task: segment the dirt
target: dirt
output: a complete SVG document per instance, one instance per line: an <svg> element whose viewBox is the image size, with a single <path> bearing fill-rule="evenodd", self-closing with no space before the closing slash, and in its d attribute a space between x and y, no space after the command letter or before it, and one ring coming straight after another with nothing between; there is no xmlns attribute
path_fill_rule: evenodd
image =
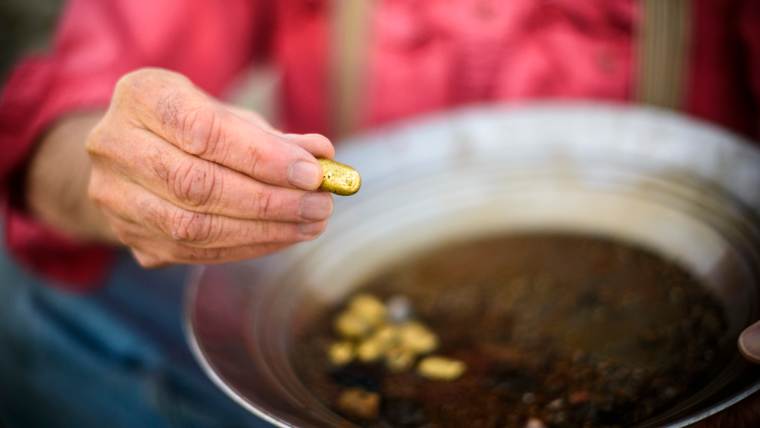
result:
<svg viewBox="0 0 760 428"><path fill-rule="evenodd" d="M403 261L356 289L385 299L402 294L412 302L413 314L435 332L441 341L438 352L465 362L468 372L452 382L424 379L413 371L392 374L379 364L352 363L341 368L330 365L325 351L335 336L331 323L340 305L327 309L296 342L290 358L305 385L330 408L340 413L336 401L346 388L357 388L380 395L379 413L368 420L345 415L358 425L372 427L513 427L537 426L556 427L606 427L629 426L648 419L698 391L721 365L726 323L719 303L683 268L644 249L600 238L566 235L526 235L498 237L454 244Z"/></svg>

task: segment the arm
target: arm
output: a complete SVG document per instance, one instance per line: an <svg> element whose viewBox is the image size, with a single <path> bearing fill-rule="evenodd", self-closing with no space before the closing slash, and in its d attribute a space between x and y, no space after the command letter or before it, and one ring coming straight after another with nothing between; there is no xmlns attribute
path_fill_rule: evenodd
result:
<svg viewBox="0 0 760 428"><path fill-rule="evenodd" d="M0 198L5 210L5 238L8 250L15 258L33 270L62 281L65 286L79 289L88 284L94 285L105 270L111 257L107 248L93 243L103 241L90 230L82 230L83 221L57 218L58 210L89 210L70 196L78 185L63 186L73 175L40 167L46 165L63 169L62 155L69 161L82 161L82 151L67 152L72 148L84 147L84 125L81 112L106 112L118 78L130 71L148 65L159 66L180 71L206 92L219 95L263 46L264 33L271 31L270 2L255 0L232 0L221 2L209 2L201 0L163 0L150 2L129 0L69 0L60 20L52 52L43 56L30 57L18 65L7 81L0 98L0 146L4 154L0 159ZM71 168L76 176L85 168ZM46 202L45 193L55 196ZM65 195L53 189L66 189ZM24 181L32 188L23 187Z"/></svg>
<svg viewBox="0 0 760 428"><path fill-rule="evenodd" d="M114 242L115 238L110 232L103 216L91 201L86 197L91 165L85 149L85 142L89 133L103 116L102 111L73 115L62 119L41 141L28 166L25 186L27 206L33 216L78 241Z"/></svg>

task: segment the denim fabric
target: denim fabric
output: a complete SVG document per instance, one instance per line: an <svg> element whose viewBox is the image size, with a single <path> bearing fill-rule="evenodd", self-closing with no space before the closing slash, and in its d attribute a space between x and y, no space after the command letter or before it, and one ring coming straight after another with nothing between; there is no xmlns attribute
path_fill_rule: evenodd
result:
<svg viewBox="0 0 760 428"><path fill-rule="evenodd" d="M198 427L264 427L269 425L248 413L226 397L206 377L195 362L185 341L182 323L182 293L186 269L177 267L150 271L141 269L127 253L121 254L117 264L101 290L87 295L75 295L64 292L19 269L0 248L0 426L21 427L131 428Z"/></svg>

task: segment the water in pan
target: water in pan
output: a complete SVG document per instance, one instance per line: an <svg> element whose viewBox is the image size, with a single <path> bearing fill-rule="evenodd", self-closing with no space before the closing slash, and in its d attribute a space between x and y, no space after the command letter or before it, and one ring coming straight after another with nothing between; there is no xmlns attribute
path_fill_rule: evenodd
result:
<svg viewBox="0 0 760 428"><path fill-rule="evenodd" d="M431 353L463 361L467 368L462 376L448 381L427 379L413 369L394 373L382 362L364 363L356 360L339 366L329 361L327 350L338 338L333 323L342 306L327 309L295 342L291 359L305 385L329 406L361 426L378 427L534 427L629 426L648 418L699 390L722 363L720 349L727 326L720 305L691 275L675 264L640 248L594 237L540 234L496 237L448 245L389 268L357 289L385 300L400 295L412 302L413 316L437 335L439 346ZM340 403L348 391L364 393L365 412L353 412Z"/></svg>

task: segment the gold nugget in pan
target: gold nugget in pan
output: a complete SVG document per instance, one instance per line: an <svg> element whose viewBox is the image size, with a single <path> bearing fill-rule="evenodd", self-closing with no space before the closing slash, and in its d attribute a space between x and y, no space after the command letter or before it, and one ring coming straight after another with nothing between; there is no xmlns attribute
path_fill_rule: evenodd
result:
<svg viewBox="0 0 760 428"><path fill-rule="evenodd" d="M355 194L359 189L361 185L361 178L358 172L350 166L328 159L318 159L323 171L323 177L320 189L340 195L346 196Z"/></svg>

